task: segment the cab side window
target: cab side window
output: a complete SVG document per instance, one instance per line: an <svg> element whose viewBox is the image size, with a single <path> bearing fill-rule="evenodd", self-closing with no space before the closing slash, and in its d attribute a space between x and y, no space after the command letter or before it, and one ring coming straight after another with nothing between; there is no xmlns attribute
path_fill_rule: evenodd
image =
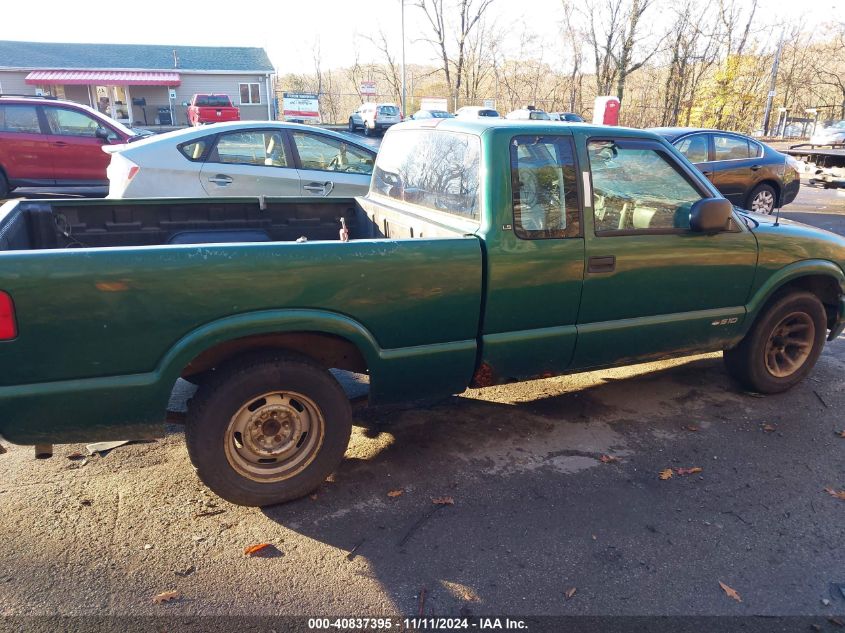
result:
<svg viewBox="0 0 845 633"><path fill-rule="evenodd" d="M588 152L592 174L595 231L597 235L610 235L621 232L641 232L675 230L689 230L691 204L704 197L686 176L668 153L657 148L635 142L626 143L609 140L588 142Z"/></svg>
<svg viewBox="0 0 845 633"><path fill-rule="evenodd" d="M274 167L286 167L290 165L283 141L282 134L278 132L268 131L264 132L237 132L224 134L220 136L215 149L210 156L209 161L218 163L231 164L239 164ZM197 151L192 145L185 146L182 151ZM200 158L205 149L201 149L199 154Z"/></svg>
<svg viewBox="0 0 845 633"><path fill-rule="evenodd" d="M543 136L517 136L510 143L511 175L515 234L522 239L540 239L578 237L582 235L575 163L571 139L567 137Z"/></svg>
<svg viewBox="0 0 845 633"><path fill-rule="evenodd" d="M723 135L713 135L714 141L715 161L726 160L734 160L747 159L751 157L748 142L746 139Z"/></svg>
<svg viewBox="0 0 845 633"><path fill-rule="evenodd" d="M372 174L374 162L372 156L342 141L327 136L296 131L291 135L300 159L301 169L328 171L340 171L358 174Z"/></svg>

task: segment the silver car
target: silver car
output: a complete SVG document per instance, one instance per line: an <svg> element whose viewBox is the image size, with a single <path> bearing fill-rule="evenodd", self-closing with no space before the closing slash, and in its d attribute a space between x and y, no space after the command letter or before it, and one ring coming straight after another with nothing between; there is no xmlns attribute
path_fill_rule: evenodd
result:
<svg viewBox="0 0 845 633"><path fill-rule="evenodd" d="M832 122L816 131L810 139L810 143L814 145L824 145L845 144L845 120L836 122Z"/></svg>
<svg viewBox="0 0 845 633"><path fill-rule="evenodd" d="M376 152L342 134L293 123L251 121L223 123L166 133L124 145L107 145L102 148L112 156L107 170L110 198L256 196L352 197L367 194Z"/></svg>
<svg viewBox="0 0 845 633"><path fill-rule="evenodd" d="M393 125L402 122L402 117L399 108L395 104L387 103L364 103L351 115L348 121L348 131L353 132L359 128L363 129L365 135L368 136L378 131L383 132Z"/></svg>

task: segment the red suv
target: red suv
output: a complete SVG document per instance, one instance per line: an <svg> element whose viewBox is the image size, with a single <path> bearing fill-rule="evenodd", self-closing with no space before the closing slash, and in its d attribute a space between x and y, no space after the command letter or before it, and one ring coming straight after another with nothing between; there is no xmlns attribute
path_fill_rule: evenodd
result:
<svg viewBox="0 0 845 633"><path fill-rule="evenodd" d="M108 186L106 170L111 157L102 151L102 145L124 143L138 137L132 130L84 105L45 97L0 96L0 200L17 186Z"/></svg>

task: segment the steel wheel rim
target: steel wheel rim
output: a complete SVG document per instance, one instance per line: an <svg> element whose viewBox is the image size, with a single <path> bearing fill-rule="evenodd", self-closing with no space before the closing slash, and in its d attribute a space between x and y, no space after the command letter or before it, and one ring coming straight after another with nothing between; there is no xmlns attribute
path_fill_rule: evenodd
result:
<svg viewBox="0 0 845 633"><path fill-rule="evenodd" d="M757 193L752 201L752 211L764 213L770 213L774 207L774 196L769 190L764 190Z"/></svg>
<svg viewBox="0 0 845 633"><path fill-rule="evenodd" d="M766 344L765 355L766 366L770 374L778 378L785 378L793 375L805 364L812 351L815 339L816 328L812 318L804 312L794 312L783 318L773 329Z"/></svg>
<svg viewBox="0 0 845 633"><path fill-rule="evenodd" d="M264 483L283 481L300 473L314 461L322 445L325 434L325 420L319 407L309 398L299 393L286 391L273 391L251 399L242 405L232 417L227 427L224 442L225 455L229 465L241 475L253 481Z"/></svg>

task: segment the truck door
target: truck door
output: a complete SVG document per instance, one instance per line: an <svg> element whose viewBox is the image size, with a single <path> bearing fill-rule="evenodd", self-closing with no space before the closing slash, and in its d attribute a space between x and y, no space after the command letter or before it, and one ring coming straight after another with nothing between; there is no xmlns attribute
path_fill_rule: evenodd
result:
<svg viewBox="0 0 845 633"><path fill-rule="evenodd" d="M584 269L583 219L576 164L571 133L514 136L506 129L492 131L494 140L486 145L494 156L485 161L497 170L487 174L486 206L493 215L484 239L486 254L486 299L482 332L482 363L476 377L477 384L561 373L570 366L576 341L576 326Z"/></svg>
<svg viewBox="0 0 845 633"><path fill-rule="evenodd" d="M591 213L587 213L586 271L578 323L578 339L574 367L585 368L614 364L622 359L639 359L701 349L713 349L739 332L756 264L757 250L756 239L736 216L725 230L714 235L694 232L689 229L689 211L695 201L712 196L692 171L680 163L671 151L656 140L604 137L587 141L587 155L592 177Z"/></svg>
<svg viewBox="0 0 845 633"><path fill-rule="evenodd" d="M279 129L257 130L251 129L220 134L199 175L201 185L209 196L299 196L299 178L284 139L284 133Z"/></svg>

